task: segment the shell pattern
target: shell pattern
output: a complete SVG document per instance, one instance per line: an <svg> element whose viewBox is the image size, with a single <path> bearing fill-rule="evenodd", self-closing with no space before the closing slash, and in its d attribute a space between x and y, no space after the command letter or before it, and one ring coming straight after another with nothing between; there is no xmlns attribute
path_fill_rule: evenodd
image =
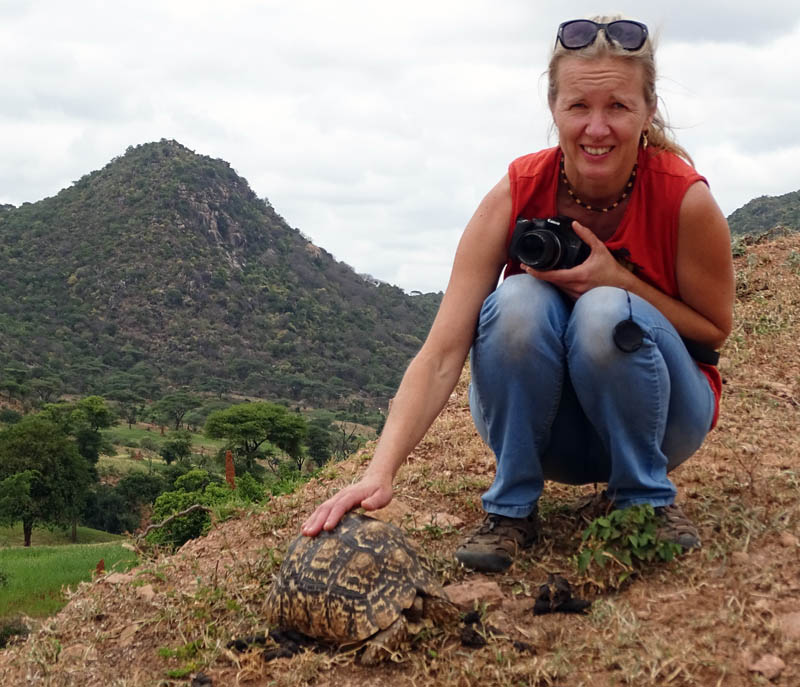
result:
<svg viewBox="0 0 800 687"><path fill-rule="evenodd" d="M360 514L348 513L332 532L323 531L315 537L298 536L291 544L267 600L267 621L274 626L294 629L314 638L339 642L363 640L391 625L413 602L418 593L424 596L443 597L441 587L423 567L400 529L393 525Z"/></svg>

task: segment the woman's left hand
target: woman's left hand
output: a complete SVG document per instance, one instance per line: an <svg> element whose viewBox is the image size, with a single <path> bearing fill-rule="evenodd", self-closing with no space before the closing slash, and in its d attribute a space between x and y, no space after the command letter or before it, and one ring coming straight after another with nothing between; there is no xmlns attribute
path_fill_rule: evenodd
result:
<svg viewBox="0 0 800 687"><path fill-rule="evenodd" d="M571 298L575 300L590 289L600 286L617 286L625 288L627 278L630 274L611 254L603 242L588 228L574 220L573 228L578 236L590 247L591 252L588 258L582 263L572 268L559 270L539 271L523 264L521 266L524 271L540 280L548 282L559 288Z"/></svg>

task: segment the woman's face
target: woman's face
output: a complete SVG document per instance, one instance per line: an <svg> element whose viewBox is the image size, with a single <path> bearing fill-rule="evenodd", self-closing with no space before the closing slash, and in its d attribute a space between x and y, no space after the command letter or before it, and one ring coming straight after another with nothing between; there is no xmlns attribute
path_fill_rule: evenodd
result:
<svg viewBox="0 0 800 687"><path fill-rule="evenodd" d="M636 161L640 137L654 116L654 109L648 108L644 96L642 66L624 58L610 57L591 60L568 56L562 58L558 66L558 93L552 107L552 112L559 135L560 145L564 153L567 174L574 187L601 194L606 187L612 192L624 185Z"/></svg>

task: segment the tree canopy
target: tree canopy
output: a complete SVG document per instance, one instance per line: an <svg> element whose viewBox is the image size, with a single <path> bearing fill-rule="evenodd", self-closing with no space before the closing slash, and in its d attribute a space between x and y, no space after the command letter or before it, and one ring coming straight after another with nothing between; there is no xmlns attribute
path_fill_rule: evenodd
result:
<svg viewBox="0 0 800 687"><path fill-rule="evenodd" d="M197 398L185 392L175 392L165 396L151 406L150 411L151 416L157 421L163 424L170 424L174 423L174 430L179 430L182 421L187 412L201 405L201 401Z"/></svg>
<svg viewBox="0 0 800 687"><path fill-rule="evenodd" d="M40 413L41 417L48 419L60 427L64 433L75 438L78 451L88 462L93 470L99 459L100 454L104 449L103 439L100 430L111 426L115 419L114 413L107 405L105 399L99 396L88 396L73 403L65 402L45 405Z"/></svg>
<svg viewBox="0 0 800 687"><path fill-rule="evenodd" d="M289 412L284 406L267 402L243 403L211 414L206 421L205 432L208 437L226 439L234 453L243 460L248 471L252 471L255 466L255 462L264 452L265 445L272 444L287 454L299 469L302 459L302 443L308 430L306 421L300 414Z"/></svg>
<svg viewBox="0 0 800 687"><path fill-rule="evenodd" d="M161 446L160 453L165 462L169 465L174 462L183 462L187 461L191 454L192 442L192 436L187 430L178 430L171 433Z"/></svg>
<svg viewBox="0 0 800 687"><path fill-rule="evenodd" d="M56 423L46 417L32 415L0 432L0 519L6 522L22 521L25 546L30 546L32 529L35 521L66 526L74 521L83 506L91 476L88 462L80 455L75 441Z"/></svg>

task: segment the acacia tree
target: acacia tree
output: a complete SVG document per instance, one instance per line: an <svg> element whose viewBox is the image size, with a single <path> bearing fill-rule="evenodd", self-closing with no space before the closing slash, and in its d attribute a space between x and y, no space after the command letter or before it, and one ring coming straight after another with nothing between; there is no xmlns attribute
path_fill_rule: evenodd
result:
<svg viewBox="0 0 800 687"><path fill-rule="evenodd" d="M33 524L39 522L66 526L75 521L83 506L91 476L88 463L79 453L75 441L67 435L59 425L44 417L35 414L0 432L0 519L10 523L22 521L25 546L30 546Z"/></svg>
<svg viewBox="0 0 800 687"><path fill-rule="evenodd" d="M8 396L23 399L29 394L30 388L27 384L28 376L28 372L27 368L13 364L5 367L0 374L0 388L6 392Z"/></svg>
<svg viewBox="0 0 800 687"><path fill-rule="evenodd" d="M160 453L168 466L173 462L186 463L191 455L192 441L192 436L187 430L178 430L171 433L161 446Z"/></svg>
<svg viewBox="0 0 800 687"><path fill-rule="evenodd" d="M226 439L232 451L243 460L247 471L252 472L255 466L255 462L263 453L264 444L273 444L286 453L299 470L303 459L302 443L308 430L306 421L301 415L289 412L285 407L267 402L255 402L236 405L224 410L212 413L206 421L205 434L212 438Z"/></svg>
<svg viewBox="0 0 800 687"><path fill-rule="evenodd" d="M333 449L333 445L332 426L331 421L325 418L318 418L313 420L309 423L308 440L308 452L311 459L318 465L324 464L331 456Z"/></svg>
<svg viewBox="0 0 800 687"><path fill-rule="evenodd" d="M117 403L117 408L120 415L127 423L129 430L139 420L143 413L145 405L144 399L140 396L132 392L126 391L117 393L113 398Z"/></svg>
<svg viewBox="0 0 800 687"><path fill-rule="evenodd" d="M49 403L55 400L62 391L63 385L58 377L50 377L38 378L33 380L30 385L33 394L38 397L40 403Z"/></svg>
<svg viewBox="0 0 800 687"><path fill-rule="evenodd" d="M201 401L197 398L184 392L176 392L165 396L161 399L153 404L150 409L150 414L157 422L165 424L174 422L174 430L179 430L182 421L187 412L201 405Z"/></svg>

